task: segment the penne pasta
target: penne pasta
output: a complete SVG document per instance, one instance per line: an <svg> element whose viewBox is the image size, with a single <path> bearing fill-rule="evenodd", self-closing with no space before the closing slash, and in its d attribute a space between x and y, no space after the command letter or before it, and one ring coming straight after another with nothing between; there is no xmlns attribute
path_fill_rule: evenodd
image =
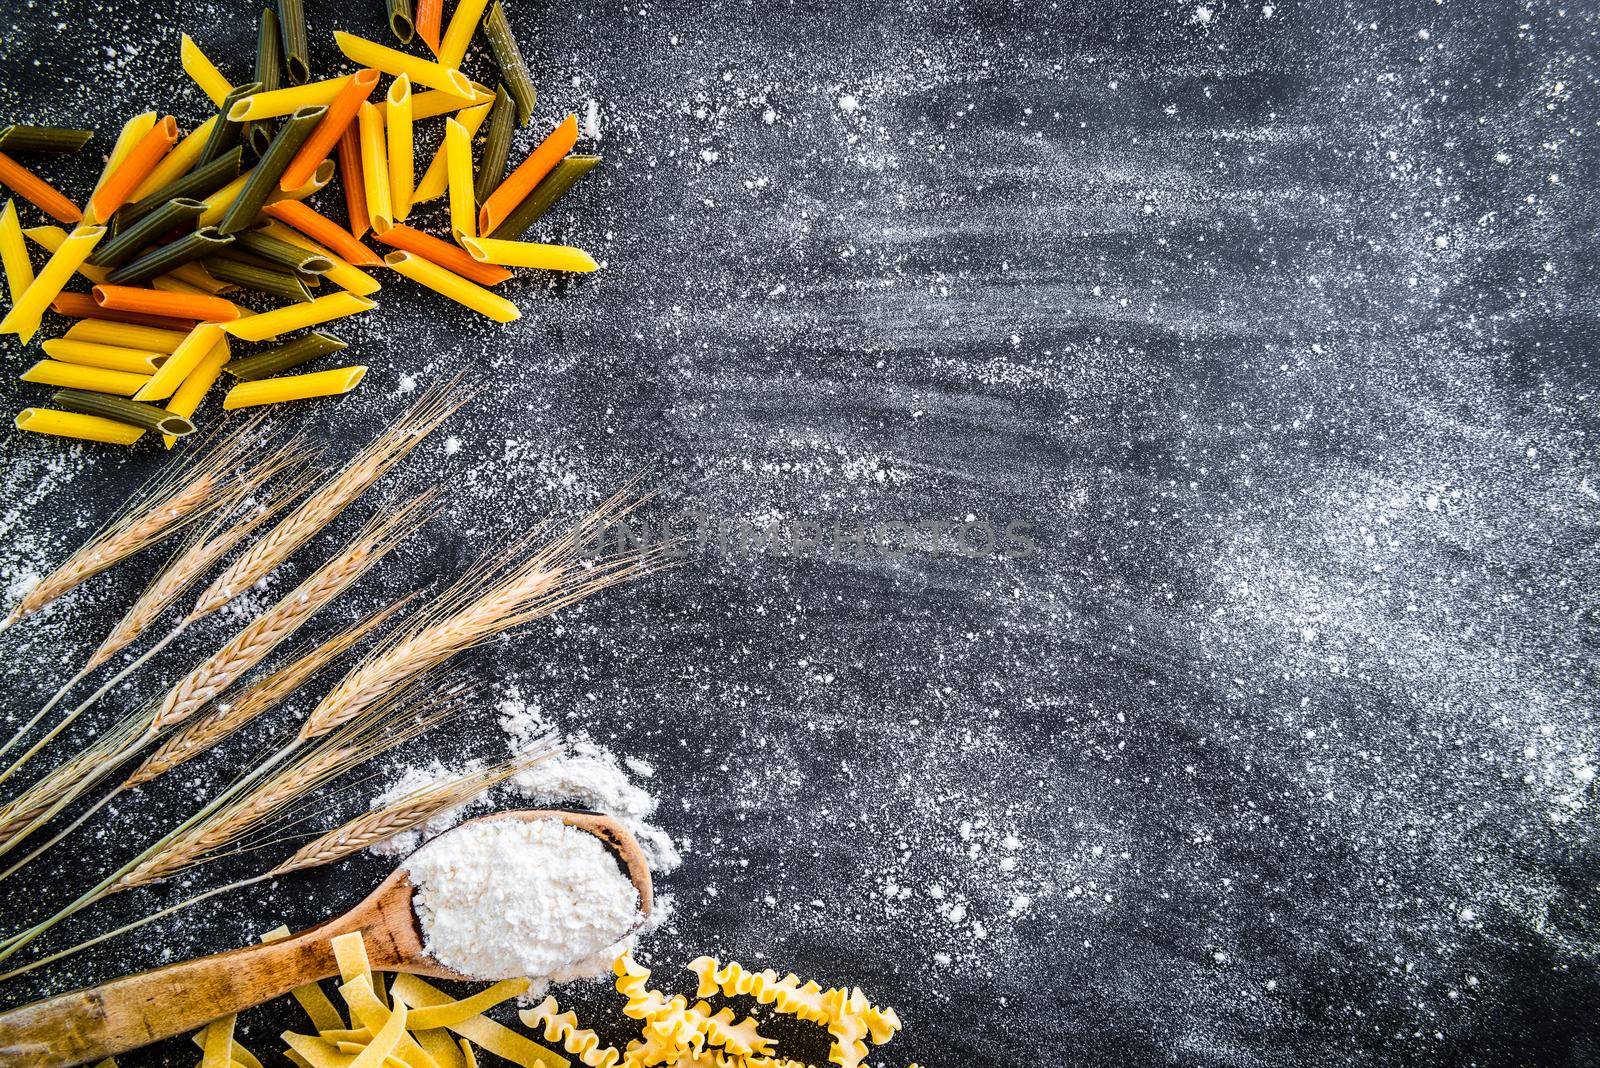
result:
<svg viewBox="0 0 1600 1068"><path fill-rule="evenodd" d="M487 6L487 0L459 0L446 29L437 53L438 63L452 69L459 68L466 54L467 49Z"/></svg>
<svg viewBox="0 0 1600 1068"><path fill-rule="evenodd" d="M155 126L158 116L155 112L147 112L133 116L125 122L90 195L91 201L104 183L107 177L116 170L138 142Z"/></svg>
<svg viewBox="0 0 1600 1068"><path fill-rule="evenodd" d="M26 237L53 254L58 251L68 238L68 232L57 226L40 226L29 228L23 231ZM76 267L76 272L93 282L98 283L104 281L108 275L108 271L86 261Z"/></svg>
<svg viewBox="0 0 1600 1068"><path fill-rule="evenodd" d="M159 350L104 342L85 341L80 338L65 337L44 341L42 347L46 355L59 362L146 375L153 374L161 362L166 360L172 349Z"/></svg>
<svg viewBox="0 0 1600 1068"><path fill-rule="evenodd" d="M479 84L473 82L473 93L468 97L461 97L440 90L412 91L413 121L419 121L493 102L494 92Z"/></svg>
<svg viewBox="0 0 1600 1068"><path fill-rule="evenodd" d="M283 223L325 246L351 262L363 266L377 266L382 264L378 256L336 224L307 205L286 201L267 206L263 214Z"/></svg>
<svg viewBox="0 0 1600 1068"><path fill-rule="evenodd" d="M51 308L56 314L69 318L148 326L185 333L195 325L195 320L104 308L95 302L91 294L62 292L51 301Z"/></svg>
<svg viewBox="0 0 1600 1068"><path fill-rule="evenodd" d="M520 317L520 312L512 302L465 278L409 252L397 251L385 256L385 263L401 274L497 322L514 321Z"/></svg>
<svg viewBox="0 0 1600 1068"><path fill-rule="evenodd" d="M206 210L205 203L187 198L173 198L131 225L124 220L116 236L102 243L89 261L93 266L114 270L139 257L141 253L160 242L170 233L193 230L197 220Z"/></svg>
<svg viewBox="0 0 1600 1068"><path fill-rule="evenodd" d="M207 291L200 287L184 281L169 274L165 274L151 280L151 285L154 289L175 294L201 296L207 296Z"/></svg>
<svg viewBox="0 0 1600 1068"><path fill-rule="evenodd" d="M516 168L484 202L479 214L478 232L492 235L501 221L516 208L575 145L577 136L576 116L570 115Z"/></svg>
<svg viewBox="0 0 1600 1068"><path fill-rule="evenodd" d="M347 291L366 297L382 288L376 278L356 267L331 250L320 245L310 238L273 219L267 223L263 232L327 258L333 265L322 275L334 284Z"/></svg>
<svg viewBox="0 0 1600 1068"><path fill-rule="evenodd" d="M277 192L279 181L289 164L328 111L325 105L298 108L278 129L266 154L262 156L216 227L224 234L233 234L254 224L271 194Z"/></svg>
<svg viewBox="0 0 1600 1068"><path fill-rule="evenodd" d="M494 0L489 12L483 23L484 34L502 74L501 81L516 102L520 124L525 125L532 121L536 95L530 72L511 28L501 0Z"/></svg>
<svg viewBox="0 0 1600 1068"><path fill-rule="evenodd" d="M490 110L485 138L475 175L474 188L477 201L481 205L501 183L505 176L510 147L515 127L515 102L503 85L497 88L495 100Z"/></svg>
<svg viewBox="0 0 1600 1068"><path fill-rule="evenodd" d="M27 344L38 330L45 310L105 234L105 228L100 226L80 226L64 239L24 293L13 305L0 324L0 332L10 331L18 335L23 344Z"/></svg>
<svg viewBox="0 0 1600 1068"><path fill-rule="evenodd" d="M242 159L242 148L236 145L218 158L197 166L177 180L160 187L143 199L122 209L118 214L119 236L133 225L174 200L196 200L210 196L238 177ZM206 208L202 202L202 213Z"/></svg>
<svg viewBox="0 0 1600 1068"><path fill-rule="evenodd" d="M396 224L374 232L377 239L394 248L412 253L481 285L488 286L496 285L512 277L512 273L501 267L478 261L460 247L404 225Z"/></svg>
<svg viewBox="0 0 1600 1068"><path fill-rule="evenodd" d="M375 106L370 103L363 103L359 117L359 132L365 197L370 221L375 222L380 219L391 222L393 218L387 163L384 125Z"/></svg>
<svg viewBox="0 0 1600 1068"><path fill-rule="evenodd" d="M319 297L309 302L296 304L260 313L224 324L223 330L241 340L254 342L268 340L291 331L360 313L377 306L371 299L346 292L341 292Z"/></svg>
<svg viewBox="0 0 1600 1068"><path fill-rule="evenodd" d="M448 137L440 145L422 178L418 183L413 195L413 205L430 201L444 194L448 187L447 153ZM470 140L478 131L490 110L489 102L461 110L451 121L465 128L469 141L469 164L470 160ZM421 97L413 97L414 108Z"/></svg>
<svg viewBox="0 0 1600 1068"><path fill-rule="evenodd" d="M387 95L385 121L387 140L387 161L389 177L391 210L395 219L403 220L409 215L414 185L414 136L411 103L411 86L409 78L403 74L393 82Z"/></svg>
<svg viewBox="0 0 1600 1068"><path fill-rule="evenodd" d="M123 423L98 417L49 409L27 408L19 413L15 421L17 429L30 432L121 445L132 445L144 434L143 429Z"/></svg>
<svg viewBox="0 0 1600 1068"><path fill-rule="evenodd" d="M101 392L130 398L149 382L151 375L41 359L19 376L22 381L44 385Z"/></svg>
<svg viewBox="0 0 1600 1068"><path fill-rule="evenodd" d="M60 222L72 224L80 222L83 216L77 206L47 182L4 153L0 151L0 185L4 185Z"/></svg>
<svg viewBox="0 0 1600 1068"><path fill-rule="evenodd" d="M181 265L166 273L166 277L181 281L206 294L217 295L230 291L234 287L219 278L212 275L201 262L190 262Z"/></svg>
<svg viewBox="0 0 1600 1068"><path fill-rule="evenodd" d="M575 247L484 238L461 238L461 246L477 261L505 266L585 273L597 270L599 266L589 253Z"/></svg>
<svg viewBox="0 0 1600 1068"><path fill-rule="evenodd" d="M183 69L214 105L220 105L232 87L228 80L211 61L187 33L181 36L180 51L180 61Z"/></svg>
<svg viewBox="0 0 1600 1068"><path fill-rule="evenodd" d="M177 143L172 149L133 190L130 200L140 201L191 172L201 161L201 156L218 121L218 116L212 116Z"/></svg>
<svg viewBox="0 0 1600 1068"><path fill-rule="evenodd" d="M413 83L441 90L460 97L470 97L474 91L472 83L459 71L436 62L421 59L343 31L334 31L335 44L346 57L361 66L372 67L394 76L407 75Z"/></svg>
<svg viewBox="0 0 1600 1068"><path fill-rule="evenodd" d="M248 407L343 394L355 388L365 375L367 368L361 364L324 371L244 382L234 385L225 396L223 406L226 411Z"/></svg>
<svg viewBox="0 0 1600 1068"><path fill-rule="evenodd" d="M176 348L166 361L133 396L135 400L146 402L165 400L172 396L182 383L215 347L219 339L224 337L223 328L215 322L202 322L194 328Z"/></svg>
<svg viewBox="0 0 1600 1068"><path fill-rule="evenodd" d="M350 81L350 75L275 90L260 92L232 104L227 117L235 123L287 116L302 108L331 105Z"/></svg>
<svg viewBox="0 0 1600 1068"><path fill-rule="evenodd" d="M157 122L138 142L114 171L110 171L90 201L85 215L90 221L107 220L121 207L133 198L134 191L151 173L178 141L178 131L176 119L169 115Z"/></svg>
<svg viewBox="0 0 1600 1068"><path fill-rule="evenodd" d="M0 262L3 266L11 301L14 305L33 281L34 274L13 200L7 200L5 207L0 213Z"/></svg>
<svg viewBox="0 0 1600 1068"><path fill-rule="evenodd" d="M233 321L241 317L242 311L237 305L220 297L183 295L136 287L103 284L94 286L93 297L99 307L115 311L133 312L179 319L191 319L203 324Z"/></svg>
<svg viewBox="0 0 1600 1068"><path fill-rule="evenodd" d="M231 90L220 106L219 114L200 156L200 163L208 163L227 154L235 148L242 146L248 124L236 121L228 117L234 105L263 90L260 81L237 85ZM266 133L271 133L265 125L259 129ZM264 154L264 148L255 155Z"/></svg>
<svg viewBox="0 0 1600 1068"><path fill-rule="evenodd" d="M408 44L414 39L415 31L412 14L411 0L388 0L389 24L392 34L402 43Z"/></svg>
<svg viewBox="0 0 1600 1068"><path fill-rule="evenodd" d="M220 377L223 367L230 359L230 345L226 335L220 335L212 348L189 373L184 379L165 406L167 412L187 419L191 418L206 394ZM173 435L163 435L163 446L169 450L178 439Z"/></svg>
<svg viewBox="0 0 1600 1068"><path fill-rule="evenodd" d="M358 240L366 233L370 226L364 187L365 182L360 163L361 154L358 124L353 122L345 131L338 144L338 167L341 184L344 192L351 236Z"/></svg>
<svg viewBox="0 0 1600 1068"><path fill-rule="evenodd" d="M443 150L445 154L449 196L449 208L452 233L457 241L475 235L477 209L472 172L471 135L462 124L450 118L447 122Z"/></svg>
<svg viewBox="0 0 1600 1068"><path fill-rule="evenodd" d="M144 354L169 354L187 334L188 330L177 330L92 319L85 319L73 324L59 340L139 350ZM45 351L49 352L52 342L44 342Z"/></svg>
<svg viewBox="0 0 1600 1068"><path fill-rule="evenodd" d="M306 25L302 0L277 0L280 36L285 67L290 83L298 85L309 81L309 55Z"/></svg>
<svg viewBox="0 0 1600 1068"><path fill-rule="evenodd" d="M422 38L432 52L438 54L441 44L441 35L443 0L417 0L413 22L418 36Z"/></svg>
<svg viewBox="0 0 1600 1068"><path fill-rule="evenodd" d="M361 105L370 95L378 80L378 72L371 68L364 68L345 80L345 85L329 104L327 113L286 169L280 181L280 188L287 191L296 189L312 178L318 165L328 157L357 116Z"/></svg>
<svg viewBox="0 0 1600 1068"><path fill-rule="evenodd" d="M77 153L93 138L94 132L90 130L28 125L8 124L0 128L0 150L28 152L44 152Z"/></svg>

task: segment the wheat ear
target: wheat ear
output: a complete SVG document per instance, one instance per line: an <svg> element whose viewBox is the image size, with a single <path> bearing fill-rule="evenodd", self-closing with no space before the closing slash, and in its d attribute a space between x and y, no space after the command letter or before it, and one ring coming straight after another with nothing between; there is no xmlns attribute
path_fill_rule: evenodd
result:
<svg viewBox="0 0 1600 1068"><path fill-rule="evenodd" d="M216 887L162 909L154 913L0 975L0 982L21 975L138 929L206 900L298 871L334 863L382 841L425 824L436 815L465 804L510 777L557 752L552 746L497 766L408 793L383 808L363 814L313 840L280 865L258 875Z"/></svg>
<svg viewBox="0 0 1600 1068"><path fill-rule="evenodd" d="M178 465L157 479L127 505L122 512L27 593L0 625L1 630L36 612L90 578L173 533L184 524L208 513L219 504L222 489L231 479L231 471L243 457L260 418L251 418L222 434L217 442L190 462Z"/></svg>
<svg viewBox="0 0 1600 1068"><path fill-rule="evenodd" d="M510 566L479 566L422 612L389 643L360 662L321 700L302 727L301 736L308 739L332 729L392 689L504 631L551 614L611 586L647 575L667 565L667 546L620 554L586 566L578 557L596 531L614 522L637 505L615 497L550 543Z"/></svg>
<svg viewBox="0 0 1600 1068"><path fill-rule="evenodd" d="M415 598L413 593L393 602L312 648L301 652L287 664L253 683L231 700L219 701L211 711L168 737L128 778L118 789L124 791L150 781L205 752L290 696L312 677L386 622Z"/></svg>

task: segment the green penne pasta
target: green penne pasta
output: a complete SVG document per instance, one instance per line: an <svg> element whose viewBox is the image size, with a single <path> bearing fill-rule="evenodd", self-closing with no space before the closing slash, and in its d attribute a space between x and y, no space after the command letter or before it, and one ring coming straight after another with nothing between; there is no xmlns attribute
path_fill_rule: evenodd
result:
<svg viewBox="0 0 1600 1068"><path fill-rule="evenodd" d="M415 38L415 30L411 0L388 0L388 18L391 31L395 38L401 42L409 44Z"/></svg>
<svg viewBox="0 0 1600 1068"><path fill-rule="evenodd" d="M499 85L490 111L485 145L474 181L474 194L479 206L499 186L504 176L515 119L515 103L504 85Z"/></svg>
<svg viewBox="0 0 1600 1068"><path fill-rule="evenodd" d="M253 79L260 84L263 92L272 91L281 87L283 64L282 45L277 17L273 9L269 7L262 9L258 27L258 45ZM269 120L246 123L245 137L256 157L264 155L270 144L276 125Z"/></svg>
<svg viewBox="0 0 1600 1068"><path fill-rule="evenodd" d="M277 187L280 178L295 155L328 110L326 106L302 107L288 117L273 139L267 153L261 157L243 187L218 224L217 229L224 234L232 234L244 230L255 223L268 197Z"/></svg>
<svg viewBox="0 0 1600 1068"><path fill-rule="evenodd" d="M520 239L531 226L536 222L581 178L601 162L601 157L589 155L571 155L560 161L529 195L489 236L496 239Z"/></svg>
<svg viewBox="0 0 1600 1068"><path fill-rule="evenodd" d="M138 202L121 209L113 219L118 233L170 201L181 199L201 200L225 186L237 176L241 168L242 148L236 145L223 155L177 179Z"/></svg>
<svg viewBox="0 0 1600 1068"><path fill-rule="evenodd" d="M0 128L0 151L13 152L53 152L76 153L94 136L92 130L23 125L7 125Z"/></svg>
<svg viewBox="0 0 1600 1068"><path fill-rule="evenodd" d="M328 257L259 231L246 231L236 236L236 248L255 255L268 263L287 270L319 275L333 269L335 265Z"/></svg>
<svg viewBox="0 0 1600 1068"><path fill-rule="evenodd" d="M114 285L134 285L145 282L184 264L211 255L220 247L232 242L233 236L219 233L216 228L206 226L157 249L112 272L107 280Z"/></svg>
<svg viewBox="0 0 1600 1068"><path fill-rule="evenodd" d="M52 398L53 403L63 410L101 417L176 437L192 434L195 428L187 418L156 406L106 394L70 389L56 391Z"/></svg>
<svg viewBox="0 0 1600 1068"><path fill-rule="evenodd" d="M294 272L242 262L236 259L218 256L207 258L204 262L205 269L216 279L246 288L296 302L308 302L313 298Z"/></svg>
<svg viewBox="0 0 1600 1068"><path fill-rule="evenodd" d="M198 165L204 165L225 155L232 149L240 144L243 132L242 124L228 119L229 109L238 101L260 92L262 87L258 81L233 87L228 93L220 106L220 114L199 157Z"/></svg>
<svg viewBox="0 0 1600 1068"><path fill-rule="evenodd" d="M240 380L257 380L267 378L326 354L345 349L347 343L327 332L315 331L278 347L244 357L231 360L223 366L225 371Z"/></svg>
<svg viewBox="0 0 1600 1068"><path fill-rule="evenodd" d="M113 239L98 246L86 262L92 265L112 269L118 268L131 261L148 246L153 245L170 231L191 229L207 205L196 199L176 198L166 202L134 223L123 227Z"/></svg>
<svg viewBox="0 0 1600 1068"><path fill-rule="evenodd" d="M502 82L516 103L521 125L531 122L537 98L531 75L511 28L500 0L495 0L483 24L483 30L502 75Z"/></svg>
<svg viewBox="0 0 1600 1068"><path fill-rule="evenodd" d="M279 28L284 64L288 82L291 86L304 84L310 80L308 39L302 0L277 0Z"/></svg>

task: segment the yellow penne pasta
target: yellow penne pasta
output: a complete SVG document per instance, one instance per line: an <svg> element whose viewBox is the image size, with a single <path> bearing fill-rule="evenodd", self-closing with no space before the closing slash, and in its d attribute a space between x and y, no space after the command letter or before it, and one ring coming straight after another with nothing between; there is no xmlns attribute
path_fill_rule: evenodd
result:
<svg viewBox="0 0 1600 1068"><path fill-rule="evenodd" d="M78 389L130 397L139 391L151 378L151 374L141 374L42 359L22 373L21 380L32 383L63 388Z"/></svg>
<svg viewBox="0 0 1600 1068"><path fill-rule="evenodd" d="M213 347L183 380L165 406L167 412L187 419L192 416L207 393L221 375L223 367L231 356L228 338L224 335L219 337ZM170 450L178 438L171 435L163 435L164 447ZM294 993L299 997L298 988Z"/></svg>
<svg viewBox="0 0 1600 1068"><path fill-rule="evenodd" d="M386 155L386 134L382 120L375 106L364 102L358 115L358 132L364 188L369 218L393 221L393 213Z"/></svg>
<svg viewBox="0 0 1600 1068"><path fill-rule="evenodd" d="M186 332L99 319L83 319L75 322L61 339L80 343L140 350L147 353L169 353L187 336ZM45 349L49 353L51 344L59 342L44 342ZM67 362L92 362L85 360L70 360ZM93 364L99 366L111 366L107 364Z"/></svg>
<svg viewBox="0 0 1600 1068"><path fill-rule="evenodd" d="M52 253L58 252L67 239L69 233L57 225L43 225L23 230L26 237ZM74 270L96 284L105 282L109 274L109 270L81 262Z"/></svg>
<svg viewBox="0 0 1600 1068"><path fill-rule="evenodd" d="M212 350L223 335L221 325L214 323L201 323L196 325L145 385L133 398L139 401L159 401L169 399L189 375Z"/></svg>
<svg viewBox="0 0 1600 1068"><path fill-rule="evenodd" d="M524 1068L568 1068L568 1059L534 1042L523 1035L479 1014L453 1025L449 1029L480 1047ZM393 989L395 996L416 1007L433 1007L451 1003L453 999L443 992L415 975L402 973L394 976Z"/></svg>
<svg viewBox="0 0 1600 1068"><path fill-rule="evenodd" d="M258 93L233 103L227 117L234 122L252 121L288 115L301 108L329 105L350 81L349 75Z"/></svg>
<svg viewBox="0 0 1600 1068"><path fill-rule="evenodd" d="M471 150L471 135L462 124L450 118L447 122L443 150L446 157L451 227L457 241L475 234L477 211L473 180Z"/></svg>
<svg viewBox="0 0 1600 1068"><path fill-rule="evenodd" d="M402 74L391 86L386 101L387 108L385 120L387 139L386 143L391 209L396 220L404 220L410 213L414 180L414 139L410 79Z"/></svg>
<svg viewBox="0 0 1600 1068"><path fill-rule="evenodd" d="M182 34L180 46L180 61L183 69L215 106L220 106L233 87L230 83L188 34Z"/></svg>
<svg viewBox="0 0 1600 1068"><path fill-rule="evenodd" d="M238 288L215 278L198 262L190 262L179 266L170 271L164 276L184 282L209 295L217 295Z"/></svg>
<svg viewBox="0 0 1600 1068"><path fill-rule="evenodd" d="M90 225L97 221L94 217L92 207L95 197L110 174L119 168L130 152L156 124L158 117L157 113L152 111L133 116L124 124L90 195L84 203L84 225Z"/></svg>
<svg viewBox="0 0 1600 1068"><path fill-rule="evenodd" d="M34 277L31 261L28 255L14 201L7 200L5 208L0 213L0 262L3 266L12 304L16 303L32 282Z"/></svg>
<svg viewBox="0 0 1600 1068"><path fill-rule="evenodd" d="M439 90L414 91L412 101L414 121L419 121L493 102L495 95L492 90L474 82L471 96L464 97Z"/></svg>
<svg viewBox="0 0 1600 1068"><path fill-rule="evenodd" d="M448 183L447 158L447 142L442 142L413 194L413 205L430 201L444 194ZM490 109L488 103L465 109L459 112L452 121L457 123L465 129L469 140L478 132ZM423 97L413 97L413 106Z"/></svg>
<svg viewBox="0 0 1600 1068"><path fill-rule="evenodd" d="M377 279L309 238L275 220L270 220L263 229L265 233L327 258L334 266L322 275L335 285L349 292L362 296L368 296L380 290L382 286Z"/></svg>
<svg viewBox="0 0 1600 1068"><path fill-rule="evenodd" d="M287 332L353 315L374 308L377 304L369 298L346 292L339 292L319 297L309 302L303 302L271 310L224 324L220 327L234 337L251 342L268 340Z"/></svg>
<svg viewBox="0 0 1600 1068"><path fill-rule="evenodd" d="M228 410L343 394L355 388L365 375L367 367L359 365L322 371L244 382L234 386L225 397L223 407Z"/></svg>
<svg viewBox="0 0 1600 1068"><path fill-rule="evenodd" d="M63 240L29 287L0 322L0 332L13 332L27 345L39 328L44 312L104 235L105 227L84 225L77 228Z"/></svg>
<svg viewBox="0 0 1600 1068"><path fill-rule="evenodd" d="M205 197L202 202L207 206L197 221L197 227L213 226L221 220L243 189L254 168L239 175L221 188Z"/></svg>
<svg viewBox="0 0 1600 1068"><path fill-rule="evenodd" d="M345 56L360 66L374 68L394 76L407 75L414 84L427 86L461 97L471 97L474 92L473 84L460 72L436 62L425 60L343 31L334 31L335 44Z"/></svg>
<svg viewBox="0 0 1600 1068"><path fill-rule="evenodd" d="M198 160L217 121L217 116L212 116L179 142L132 192L130 201L135 202L142 199L190 171Z"/></svg>
<svg viewBox="0 0 1600 1068"><path fill-rule="evenodd" d="M167 357L167 353L152 349L143 349L75 339L70 336L43 341L42 347L47 356L64 363L146 375L152 374Z"/></svg>
<svg viewBox="0 0 1600 1068"><path fill-rule="evenodd" d="M144 429L100 417L40 408L27 408L19 413L15 422L17 429L30 432L121 445L132 445L144 434Z"/></svg>
<svg viewBox="0 0 1600 1068"><path fill-rule="evenodd" d="M457 238L463 248L477 261L504 266L576 272L591 272L599 268L597 262L585 251L569 246L484 238Z"/></svg>
<svg viewBox="0 0 1600 1068"><path fill-rule="evenodd" d="M385 263L404 276L498 322L509 322L520 318L520 312L512 302L461 276L408 252L396 251L385 256Z"/></svg>
<svg viewBox="0 0 1600 1068"><path fill-rule="evenodd" d="M439 64L452 69L459 68L475 31L487 6L487 0L460 0L453 13L441 42L437 57Z"/></svg>

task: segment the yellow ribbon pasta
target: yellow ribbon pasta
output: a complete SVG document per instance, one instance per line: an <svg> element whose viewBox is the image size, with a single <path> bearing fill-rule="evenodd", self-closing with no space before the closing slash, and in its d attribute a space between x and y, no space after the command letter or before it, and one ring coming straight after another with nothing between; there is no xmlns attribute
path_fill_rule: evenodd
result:
<svg viewBox="0 0 1600 1068"><path fill-rule="evenodd" d="M480 1014L448 1028L480 1047L524 1068L569 1068L570 1060ZM403 972L393 978L393 992L418 1008L450 1004L454 999L419 977Z"/></svg>

